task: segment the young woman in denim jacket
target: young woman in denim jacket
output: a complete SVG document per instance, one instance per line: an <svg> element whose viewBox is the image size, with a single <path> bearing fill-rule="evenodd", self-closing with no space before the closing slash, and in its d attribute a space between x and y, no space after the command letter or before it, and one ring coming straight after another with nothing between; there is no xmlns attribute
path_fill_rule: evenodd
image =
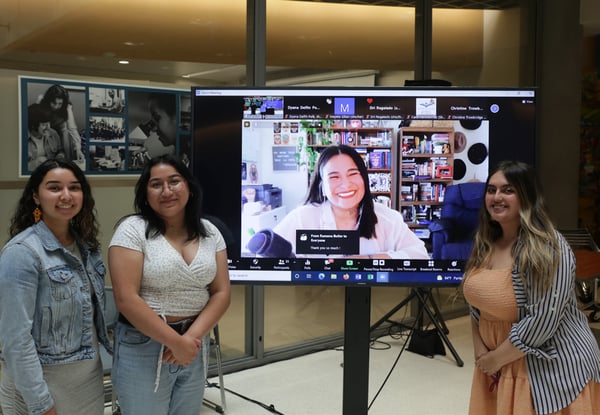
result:
<svg viewBox="0 0 600 415"><path fill-rule="evenodd" d="M88 182L80 169L70 161L46 160L31 174L10 224L10 239L0 254L0 339L2 362L0 382L0 404L4 414L73 414L102 415L104 406L103 373L98 350L100 342L111 351L104 319L104 281L105 271L97 239L98 227L95 215L95 205Z"/></svg>

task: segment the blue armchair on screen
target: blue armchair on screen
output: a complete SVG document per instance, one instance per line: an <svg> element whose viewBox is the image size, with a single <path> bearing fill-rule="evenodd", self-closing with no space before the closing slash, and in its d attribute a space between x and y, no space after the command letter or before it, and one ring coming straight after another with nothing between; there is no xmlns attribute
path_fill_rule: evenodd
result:
<svg viewBox="0 0 600 415"><path fill-rule="evenodd" d="M468 259L473 245L473 238L477 227L479 210L483 202L485 187L485 182L469 182L447 186L440 218L433 221L429 226L432 244L432 259Z"/></svg>

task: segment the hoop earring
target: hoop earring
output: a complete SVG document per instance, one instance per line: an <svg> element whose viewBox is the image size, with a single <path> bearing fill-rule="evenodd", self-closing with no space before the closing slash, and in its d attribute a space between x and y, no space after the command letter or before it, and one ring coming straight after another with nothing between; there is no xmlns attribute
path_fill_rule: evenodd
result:
<svg viewBox="0 0 600 415"><path fill-rule="evenodd" d="M36 206L32 213L34 218L34 223L38 223L41 220L42 216L42 212L38 205Z"/></svg>

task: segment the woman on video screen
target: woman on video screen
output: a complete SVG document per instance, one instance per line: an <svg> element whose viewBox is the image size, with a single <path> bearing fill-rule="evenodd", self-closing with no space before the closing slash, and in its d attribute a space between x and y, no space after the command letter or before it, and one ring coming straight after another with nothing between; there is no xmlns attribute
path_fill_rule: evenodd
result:
<svg viewBox="0 0 600 415"><path fill-rule="evenodd" d="M374 203L368 184L368 172L361 156L352 148L346 145L334 145L324 149L320 154L304 205L298 207L293 210L274 227L273 231L291 243L293 251L296 255L296 230L304 229L351 230L359 231L359 257L370 258L385 258L428 259L429 255L422 240L415 235L404 222L400 213L379 203Z"/></svg>

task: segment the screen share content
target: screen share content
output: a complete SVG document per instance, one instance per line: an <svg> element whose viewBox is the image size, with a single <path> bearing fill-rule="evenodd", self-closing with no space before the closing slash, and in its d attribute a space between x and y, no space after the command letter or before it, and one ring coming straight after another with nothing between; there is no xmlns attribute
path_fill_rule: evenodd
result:
<svg viewBox="0 0 600 415"><path fill-rule="evenodd" d="M194 170L205 191L206 212L221 218L234 236L234 248L228 248L231 282L290 284L456 285L461 282L464 264L468 256L484 185L490 168L499 160L516 157L530 163L534 163L535 123L535 90L431 89L306 89L302 88L224 89L194 88L193 92ZM307 205L307 197L319 156L326 148L340 144L350 147L358 156L366 171L365 187L379 215L389 209L396 211L395 222L400 222L423 243L425 254L405 254L400 247L377 253L356 230L339 230L329 223L323 208L314 212L326 218L294 218L300 207Z"/></svg>

